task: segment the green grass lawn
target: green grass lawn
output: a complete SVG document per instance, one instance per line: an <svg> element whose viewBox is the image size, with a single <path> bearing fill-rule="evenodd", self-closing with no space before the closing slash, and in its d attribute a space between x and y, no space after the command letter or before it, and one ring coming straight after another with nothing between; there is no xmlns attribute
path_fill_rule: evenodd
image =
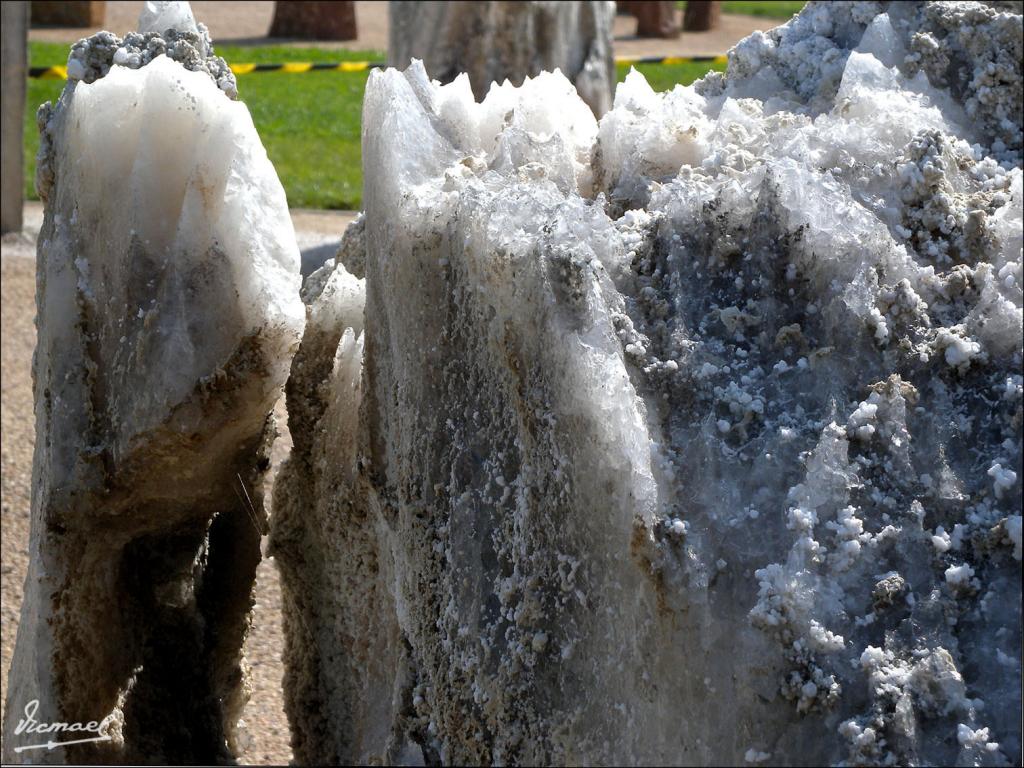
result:
<svg viewBox="0 0 1024 768"><path fill-rule="evenodd" d="M670 90L678 84L688 85L701 78L710 70L725 71L725 65L699 62L667 65L655 64L642 64L634 66L645 76L652 88L656 91ZM617 68L617 80L621 83L629 72L630 66L619 64Z"/></svg>
<svg viewBox="0 0 1024 768"><path fill-rule="evenodd" d="M340 209L359 209L362 201L362 178L360 136L361 104L368 74L327 71L298 74L282 73L254 73L238 76L240 98L247 104L266 149L277 170L292 207ZM216 51L230 62L343 61L384 60L383 52L357 52L289 47L242 47L218 46ZM37 199L34 188L35 158L39 143L34 114L40 103L58 98L64 84L61 80L30 79L28 85L25 140L26 166L26 192L29 199ZM668 90L678 83L688 84L703 76L713 65L704 64L638 65L655 90ZM36 68L64 64L69 46L34 42L30 44L30 65ZM628 66L617 67L620 82L627 74Z"/></svg>
<svg viewBox="0 0 1024 768"><path fill-rule="evenodd" d="M762 17L784 21L790 18L801 10L806 3L806 0L726 0L722 5L722 12L730 14L739 14ZM678 0L677 4L680 8L685 7L685 0Z"/></svg>
<svg viewBox="0 0 1024 768"><path fill-rule="evenodd" d="M781 20L787 20L800 11L806 3L804 0L728 0L722 3L722 11L725 13L749 15Z"/></svg>

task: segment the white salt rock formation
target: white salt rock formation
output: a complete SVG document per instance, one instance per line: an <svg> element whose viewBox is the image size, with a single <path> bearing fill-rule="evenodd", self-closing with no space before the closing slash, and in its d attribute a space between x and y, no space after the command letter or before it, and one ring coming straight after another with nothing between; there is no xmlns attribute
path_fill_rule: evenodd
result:
<svg viewBox="0 0 1024 768"><path fill-rule="evenodd" d="M275 493L296 502L273 535L285 578L288 708L299 762L602 764L1003 764L1019 760L1021 709L1022 207L1021 10L973 3L900 4L812 3L788 25L744 40L731 52L729 73L658 95L634 73L598 125L562 75L543 74L474 102L467 77L432 84L421 66L372 73L364 104L365 310L360 321L355 280L335 266L310 289L308 356L294 365L288 408L297 450Z"/></svg>
<svg viewBox="0 0 1024 768"><path fill-rule="evenodd" d="M615 14L615 3L606 1L564 2L552 1L461 3L414 0L392 0L389 4L389 65L404 70L414 58L421 60L430 76L448 84L461 73L468 74L476 99L483 99L493 83L502 84L507 80L518 87L526 77L558 69L573 82L580 96L599 117L610 109L616 80L612 46L612 32Z"/></svg>
<svg viewBox="0 0 1024 768"><path fill-rule="evenodd" d="M160 33L172 29L178 32L187 32L198 33L197 24L188 2L171 0L148 0L143 4L138 23L138 33Z"/></svg>
<svg viewBox="0 0 1024 768"><path fill-rule="evenodd" d="M117 38L107 32L77 43L70 59L82 66L56 103L40 109L39 190L46 207L38 251L38 343L34 360L36 435L30 551L31 559L6 705L2 758L6 761L213 763L229 760L235 750L235 723L248 695L247 669L240 653L251 615L252 589L265 519L260 487L274 430L272 415L303 327L298 253L284 193L245 106L228 98L213 75L227 67L198 51L196 34L167 32ZM96 734L14 732L32 701L36 723L108 721L109 740L47 750L21 748Z"/></svg>

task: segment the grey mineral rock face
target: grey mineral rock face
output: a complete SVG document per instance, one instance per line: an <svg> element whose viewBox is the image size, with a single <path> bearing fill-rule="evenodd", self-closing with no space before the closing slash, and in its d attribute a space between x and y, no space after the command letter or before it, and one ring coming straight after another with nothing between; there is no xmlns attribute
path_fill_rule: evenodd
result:
<svg viewBox="0 0 1024 768"><path fill-rule="evenodd" d="M372 73L364 106L365 310L358 316L355 279L336 266L319 277L308 307L310 328L293 368L288 407L297 449L276 493L290 506L274 535L286 582L289 706L299 760L560 764L1003 764L1019 761L1021 709L1022 210L1020 9L970 3L812 3L787 26L742 41L730 54L729 74L656 95L638 73L619 86L613 110L597 124L562 76L545 74L475 102L467 78L433 85L421 66Z"/></svg>
<svg viewBox="0 0 1024 768"><path fill-rule="evenodd" d="M573 82L580 96L599 117L609 110L616 80L612 44L612 30L615 14L614 3L601 1L559 2L548 0L479 3L407 1L389 2L390 21L388 61L390 66L405 69L414 58L422 60L428 74L443 83L451 82L459 73L468 73L476 99L483 99L493 83L501 84L507 79L517 86L527 77L558 69Z"/></svg>
<svg viewBox="0 0 1024 768"><path fill-rule="evenodd" d="M76 46L71 59L84 55L90 76L71 80L55 106L41 109L40 193L46 205L37 265L38 344L34 360L36 434L30 551L31 561L10 681L3 745L3 761L223 762L234 753L235 723L248 694L247 673L241 650L252 606L251 592L265 519L259 483L274 430L271 414L303 327L298 254L284 193L244 105L229 99L207 71L190 71L167 55L122 64L103 33ZM16 752L20 747L74 736L14 731L32 701L37 723L108 721L111 740L58 749Z"/></svg>
<svg viewBox="0 0 1024 768"><path fill-rule="evenodd" d="M357 433L363 341L364 282L348 273L343 265L331 261L308 278L302 294L307 304L307 326L286 389L290 428L296 428L293 449L275 484L272 548L289 599L284 602L286 708L291 718L293 754L303 764L343 764L386 754L395 762L395 752L384 749L396 719L405 705L401 698L404 688L394 679L405 651L395 620L396 607L385 578L376 577L388 565L381 561L380 531L364 497L355 493Z"/></svg>

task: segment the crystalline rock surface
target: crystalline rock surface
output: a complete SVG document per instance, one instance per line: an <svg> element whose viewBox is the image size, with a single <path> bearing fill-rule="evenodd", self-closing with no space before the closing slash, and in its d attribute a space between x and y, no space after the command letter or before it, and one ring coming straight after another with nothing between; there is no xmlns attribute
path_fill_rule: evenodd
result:
<svg viewBox="0 0 1024 768"><path fill-rule="evenodd" d="M1022 336L1021 18L1019 4L815 2L785 26L744 39L730 54L729 73L656 94L636 72L618 87L613 109L597 123L561 74L543 74L516 88L497 85L477 104L465 77L440 87L419 66L371 73L364 106L365 212L341 250L305 287L308 327L288 385L288 410L295 448L275 491L274 548L285 579L286 696L298 760L559 764L1007 764L1020 756Z"/></svg>

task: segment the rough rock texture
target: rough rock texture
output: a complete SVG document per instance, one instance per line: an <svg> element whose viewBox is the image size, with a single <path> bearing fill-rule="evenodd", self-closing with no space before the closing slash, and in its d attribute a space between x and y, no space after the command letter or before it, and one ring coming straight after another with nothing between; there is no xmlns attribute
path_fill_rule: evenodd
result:
<svg viewBox="0 0 1024 768"><path fill-rule="evenodd" d="M283 192L245 106L226 97L206 71L192 72L165 55L123 66L115 62L69 82L56 105L42 107L38 187L46 207L37 260L37 345L33 370L36 426L29 572L8 691L3 744L3 761L209 763L232 759L235 722L247 697L247 673L241 651L252 605L251 590L266 521L259 489L274 428L271 416L304 324L299 290L299 256ZM111 740L56 749L15 752L21 746L79 738L84 734L14 732L33 699L37 723L109 720ZM103 34L77 45L71 60L97 61L110 36Z"/></svg>
<svg viewBox="0 0 1024 768"><path fill-rule="evenodd" d="M506 79L518 86L527 77L558 69L573 82L580 96L599 117L610 108L616 80L612 47L612 30L615 12L614 3L605 1L567 2L552 1L464 3L391 0L389 4L389 40L388 61L390 66L405 69L413 59L421 59L429 75L443 83L448 83L461 73L468 73L476 99L483 99L493 83L503 83Z"/></svg>
<svg viewBox="0 0 1024 768"><path fill-rule="evenodd" d="M347 271L356 277L361 279L365 277L365 258L366 254L365 231L365 215L361 211L345 230L335 260L344 266Z"/></svg>
<svg viewBox="0 0 1024 768"><path fill-rule="evenodd" d="M389 697L401 639L394 622L395 607L383 581L374 576L379 569L377 535L364 501L351 492L356 480L356 443L362 351L363 282L331 260L307 279L302 295L307 304L307 325L286 389L290 426L297 428L297 440L275 483L272 550L290 598L284 602L286 711L290 714L294 759L303 764L346 764L355 755L380 754L398 710ZM346 556L336 560L340 541ZM324 603L325 590L332 598Z"/></svg>
<svg viewBox="0 0 1024 768"><path fill-rule="evenodd" d="M632 73L599 125L560 74L495 88L477 105L466 77L440 87L418 66L372 73L364 104L365 311L358 317L359 284L339 267L325 269L307 295L310 327L293 367L287 408L297 451L274 493L292 505L273 533L285 585L289 708L299 762L395 760L471 764L1019 764L1021 749L1022 202L1020 10L972 3L912 4L812 3L787 26L743 41L730 55L729 73L660 95Z"/></svg>
<svg viewBox="0 0 1024 768"><path fill-rule="evenodd" d="M161 55L179 63L188 70L206 73L232 100L238 96L235 77L224 59L215 55L211 38L205 25L196 22L187 2L146 2L139 20L139 31L129 33L122 39L111 32L103 31L77 42L72 48L68 59L67 72L69 80L90 83L106 76L114 65L131 69L143 67Z"/></svg>

